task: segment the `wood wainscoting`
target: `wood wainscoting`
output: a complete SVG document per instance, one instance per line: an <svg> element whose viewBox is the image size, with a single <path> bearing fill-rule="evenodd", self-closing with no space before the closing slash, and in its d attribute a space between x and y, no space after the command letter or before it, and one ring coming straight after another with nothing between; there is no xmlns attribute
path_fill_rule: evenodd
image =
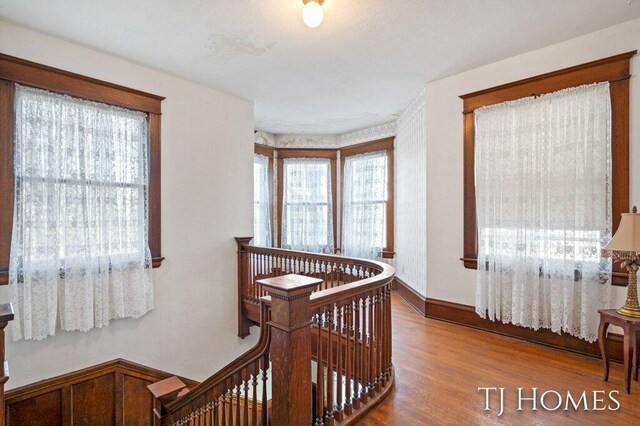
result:
<svg viewBox="0 0 640 426"><path fill-rule="evenodd" d="M419 294L404 282L396 277L392 288L419 312L425 317L449 322L503 335L594 357L600 357L600 351L597 342L591 343L564 333L560 334L555 333L548 329L535 330L528 328L484 319L477 315L473 306L465 305L436 299L426 298ZM607 339L607 350L614 362L623 362L623 336L610 332Z"/></svg>
<svg viewBox="0 0 640 426"><path fill-rule="evenodd" d="M165 379L174 375L122 359L118 359L10 390L6 392L5 401L6 424L10 426L27 425L149 425L153 424L152 409L153 398L147 386L152 383ZM180 378L190 389L199 383L192 380Z"/></svg>

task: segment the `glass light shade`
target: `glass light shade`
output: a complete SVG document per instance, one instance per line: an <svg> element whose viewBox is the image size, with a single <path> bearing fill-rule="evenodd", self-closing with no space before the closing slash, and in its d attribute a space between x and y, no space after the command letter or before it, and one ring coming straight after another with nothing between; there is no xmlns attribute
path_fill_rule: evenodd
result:
<svg viewBox="0 0 640 426"><path fill-rule="evenodd" d="M609 252L640 252L640 213L623 213L620 224L614 236L604 249Z"/></svg>
<svg viewBox="0 0 640 426"><path fill-rule="evenodd" d="M322 23L323 17L323 11L321 5L315 1L311 1L304 5L302 16L304 23L308 26L312 28L318 27Z"/></svg>

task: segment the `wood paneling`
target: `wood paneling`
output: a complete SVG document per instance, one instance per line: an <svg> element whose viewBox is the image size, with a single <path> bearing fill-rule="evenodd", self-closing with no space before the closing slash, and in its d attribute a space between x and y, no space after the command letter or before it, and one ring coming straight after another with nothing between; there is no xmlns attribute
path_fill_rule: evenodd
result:
<svg viewBox="0 0 640 426"><path fill-rule="evenodd" d="M91 367L34 383L8 391L5 396L5 406L8 425L53 425L57 424L74 425L98 425L151 424L152 412L152 396L146 386L172 376L171 374L119 359ZM195 387L198 382L181 378L190 387Z"/></svg>
<svg viewBox="0 0 640 426"><path fill-rule="evenodd" d="M146 387L154 382L126 375L125 375L124 379L122 395L122 420L124 424L144 425L151 424L153 420L152 409L152 398L149 398L149 389Z"/></svg>
<svg viewBox="0 0 640 426"><path fill-rule="evenodd" d="M477 230L475 196L474 159L474 130L475 122L474 111L478 108L534 95L539 95L591 83L609 81L612 107L612 198L613 230L617 229L623 212L629 212L629 94L630 60L638 51L632 51L618 55L518 81L461 96L463 100L464 130L464 251L462 259L465 268L477 269ZM618 265L614 265L613 284L627 286L628 275Z"/></svg>
<svg viewBox="0 0 640 426"><path fill-rule="evenodd" d="M76 425L99 426L107 426L115 424L115 373L111 373L80 382L71 386L71 400L72 424Z"/></svg>
<svg viewBox="0 0 640 426"><path fill-rule="evenodd" d="M63 425L63 416L62 389L57 389L33 397L10 404L7 403L6 407L7 425Z"/></svg>

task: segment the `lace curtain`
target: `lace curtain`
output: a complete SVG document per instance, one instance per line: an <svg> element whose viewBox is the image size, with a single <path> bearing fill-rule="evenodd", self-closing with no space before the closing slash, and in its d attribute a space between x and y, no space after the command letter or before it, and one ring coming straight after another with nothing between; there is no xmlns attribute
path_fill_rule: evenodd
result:
<svg viewBox="0 0 640 426"><path fill-rule="evenodd" d="M333 253L334 247L332 211L331 172L331 163L329 159L315 158L292 158L283 160L283 201L282 224L282 248L312 252Z"/></svg>
<svg viewBox="0 0 640 426"><path fill-rule="evenodd" d="M268 247L272 246L270 196L269 161L269 157L257 154L254 157L254 236L253 243L258 246L264 246Z"/></svg>
<svg viewBox="0 0 640 426"><path fill-rule="evenodd" d="M107 325L110 319L141 316L153 308L153 293L150 271L150 254L147 241L148 173L146 114L16 85L15 104L15 206L9 277L9 294L16 314L12 326L13 337L40 340L55 333L58 320L62 330L86 330Z"/></svg>
<svg viewBox="0 0 640 426"><path fill-rule="evenodd" d="M610 302L610 262L601 256L601 249L612 235L611 202L611 108L608 82L577 87L537 97L532 97L482 108L475 111L475 168L478 235L478 262L476 310L480 316L537 329L548 328L558 333L562 331L592 342L597 340L598 309L608 307Z"/></svg>
<svg viewBox="0 0 640 426"><path fill-rule="evenodd" d="M346 256L373 259L379 256L385 245L387 182L387 153L383 151L346 157L344 161L343 201L342 224L342 253Z"/></svg>

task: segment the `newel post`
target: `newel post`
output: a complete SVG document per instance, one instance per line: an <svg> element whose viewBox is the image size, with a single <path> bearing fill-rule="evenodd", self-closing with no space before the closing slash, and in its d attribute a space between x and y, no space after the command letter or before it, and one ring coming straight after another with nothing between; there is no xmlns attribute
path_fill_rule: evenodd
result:
<svg viewBox="0 0 640 426"><path fill-rule="evenodd" d="M8 324L8 322L14 319L14 314L12 305L9 303L0 305L0 366L2 370L0 378L0 426L4 426L6 421L5 417L6 413L4 395L4 387L9 378L8 364L5 360L5 329Z"/></svg>
<svg viewBox="0 0 640 426"><path fill-rule="evenodd" d="M238 291L238 336L244 338L250 334L250 323L243 311L243 297L248 288L250 276L248 269L248 260L246 247L254 237L234 237L237 243Z"/></svg>
<svg viewBox="0 0 640 426"><path fill-rule="evenodd" d="M271 424L285 426L297 426L311 423L312 419L311 335L311 325L310 296L316 286L322 283L321 279L291 274L257 281L271 295L271 335L270 354L272 366L272 401Z"/></svg>

